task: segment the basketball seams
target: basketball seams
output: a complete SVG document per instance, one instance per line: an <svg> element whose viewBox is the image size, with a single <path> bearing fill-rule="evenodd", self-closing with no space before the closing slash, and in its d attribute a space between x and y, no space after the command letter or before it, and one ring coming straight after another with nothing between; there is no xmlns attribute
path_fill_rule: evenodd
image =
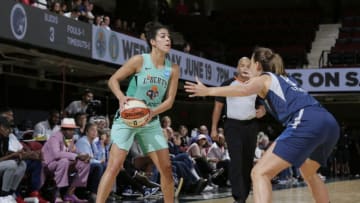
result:
<svg viewBox="0 0 360 203"><path fill-rule="evenodd" d="M146 122L150 114L150 110L143 101L135 99L131 99L125 104L125 108L120 113L121 117L125 124L126 124L131 127L139 127L143 126Z"/></svg>

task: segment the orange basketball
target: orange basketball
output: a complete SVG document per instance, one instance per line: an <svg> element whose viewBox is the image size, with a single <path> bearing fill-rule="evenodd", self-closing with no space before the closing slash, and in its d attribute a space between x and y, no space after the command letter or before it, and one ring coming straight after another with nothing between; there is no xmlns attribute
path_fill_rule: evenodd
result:
<svg viewBox="0 0 360 203"><path fill-rule="evenodd" d="M121 111L121 118L123 119L124 123L131 127L140 127L144 125L150 113L150 110L143 101L139 100L132 99L127 102L124 107L124 110Z"/></svg>

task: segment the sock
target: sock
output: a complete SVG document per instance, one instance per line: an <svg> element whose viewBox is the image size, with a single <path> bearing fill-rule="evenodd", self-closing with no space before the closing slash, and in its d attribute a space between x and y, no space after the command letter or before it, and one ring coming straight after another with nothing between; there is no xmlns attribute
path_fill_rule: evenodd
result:
<svg viewBox="0 0 360 203"><path fill-rule="evenodd" d="M197 180L201 179L200 178L195 169L193 168L192 167L191 172L194 176L196 179Z"/></svg>

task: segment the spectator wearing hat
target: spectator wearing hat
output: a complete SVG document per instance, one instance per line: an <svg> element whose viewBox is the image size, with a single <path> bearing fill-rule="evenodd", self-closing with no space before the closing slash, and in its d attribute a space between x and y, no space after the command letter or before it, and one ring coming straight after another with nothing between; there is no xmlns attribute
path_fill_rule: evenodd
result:
<svg viewBox="0 0 360 203"><path fill-rule="evenodd" d="M206 145L207 147L208 143L208 140L207 142L208 137L204 134L199 134L197 137L197 141L191 144L187 150L187 151L193 160L195 160L196 166L198 169L200 173L201 177L208 179L209 186L208 189L212 189L212 185L214 185L211 179L212 179L219 175L223 173L224 169L218 170L214 170L212 169L210 164L207 159ZM207 188L204 189L207 190Z"/></svg>
<svg viewBox="0 0 360 203"><path fill-rule="evenodd" d="M202 177L206 178L207 171L206 168L207 168L206 165L209 165L209 169L210 167L211 166L207 163L206 156L207 156L206 147L208 144L207 140L207 136L203 134L199 134L197 137L195 142L191 144L187 150L187 152L190 156L192 159L196 161L196 164L199 169L202 176Z"/></svg>
<svg viewBox="0 0 360 203"><path fill-rule="evenodd" d="M0 202L16 202L13 196L12 196L17 189L25 173L26 167L25 162L21 161L22 156L20 152L9 152L9 136L11 132L11 123L4 117L0 117L0 174L2 174L2 178L0 198Z"/></svg>
<svg viewBox="0 0 360 203"><path fill-rule="evenodd" d="M61 123L61 130L56 132L52 134L50 138L44 145L42 149L43 157L43 164L48 170L54 174L54 178L58 189L57 197L55 202L67 201L80 203L83 202L87 202L87 200L82 200L77 197L74 193L77 187L86 187L88 177L90 169L90 165L89 162L90 158L88 154L76 154L74 144L72 141L73 136L76 128L78 128L75 124L75 120L72 118L64 118ZM62 200L60 193L61 189L65 188L68 187L67 191ZM72 178L72 183L69 182L69 175L74 172L77 174Z"/></svg>

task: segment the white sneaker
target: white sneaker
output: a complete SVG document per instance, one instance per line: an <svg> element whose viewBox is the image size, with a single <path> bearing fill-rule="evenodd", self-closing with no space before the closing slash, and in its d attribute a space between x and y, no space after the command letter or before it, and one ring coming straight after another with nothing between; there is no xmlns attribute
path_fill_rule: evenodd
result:
<svg viewBox="0 0 360 203"><path fill-rule="evenodd" d="M318 175L322 181L325 181L326 180L326 176L324 176L319 173L318 174Z"/></svg>
<svg viewBox="0 0 360 203"><path fill-rule="evenodd" d="M17 203L15 199L12 195L7 195L9 196L1 197L3 198L1 202L2 203Z"/></svg>
<svg viewBox="0 0 360 203"><path fill-rule="evenodd" d="M154 188L144 188L144 190L143 197L146 198L147 198L155 194L160 188L158 187Z"/></svg>
<svg viewBox="0 0 360 203"><path fill-rule="evenodd" d="M279 180L278 183L280 185L285 185L289 184L289 180Z"/></svg>
<svg viewBox="0 0 360 203"><path fill-rule="evenodd" d="M211 186L209 185L208 185L204 188L203 192L204 191L211 191L215 189Z"/></svg>

